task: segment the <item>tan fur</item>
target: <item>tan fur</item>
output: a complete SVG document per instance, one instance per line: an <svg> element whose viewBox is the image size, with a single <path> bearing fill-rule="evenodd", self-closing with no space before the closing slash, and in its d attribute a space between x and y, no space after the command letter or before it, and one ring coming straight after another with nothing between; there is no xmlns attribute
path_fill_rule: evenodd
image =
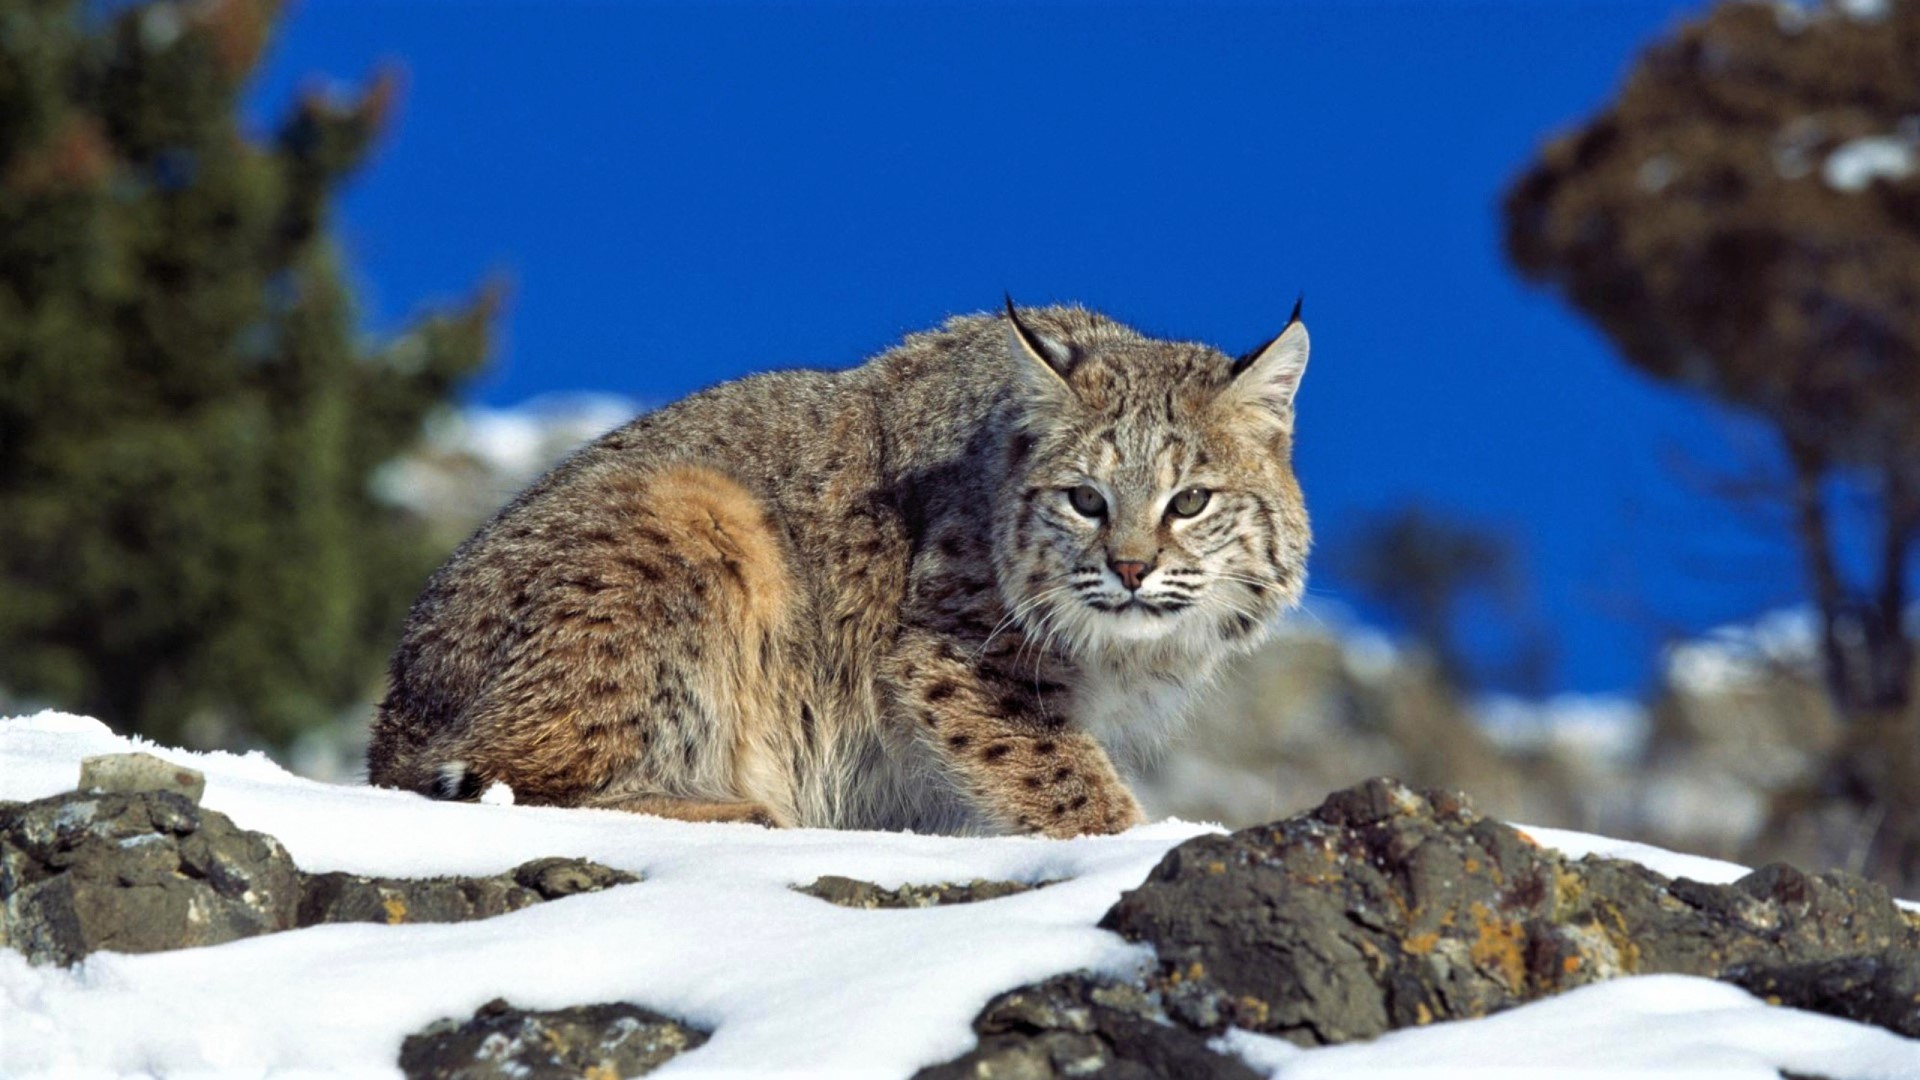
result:
<svg viewBox="0 0 1920 1080"><path fill-rule="evenodd" d="M524 802L611 807L694 820L956 831L1113 832L1142 816L1110 756L1132 763L1165 738L1190 691L1210 678L1220 659L1257 641L1272 615L1300 596L1308 527L1290 466L1292 394L1306 355L1300 327L1238 364L1203 346L1153 341L1091 312L1056 307L1026 312L1031 348L1004 317L963 317L846 373L776 373L718 387L616 430L541 479L463 546L427 586L396 653L369 756L374 782L464 799L501 780ZM1067 492L1089 482L1107 493L1111 512L1092 519L1068 509ZM1164 509L1184 485L1214 491L1208 510L1187 520ZM1122 559L1151 563L1134 605L1106 564Z"/></svg>

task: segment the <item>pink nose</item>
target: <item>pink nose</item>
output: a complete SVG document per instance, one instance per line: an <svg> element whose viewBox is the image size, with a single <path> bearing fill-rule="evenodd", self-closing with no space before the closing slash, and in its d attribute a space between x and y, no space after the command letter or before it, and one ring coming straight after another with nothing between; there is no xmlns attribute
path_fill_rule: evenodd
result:
<svg viewBox="0 0 1920 1080"><path fill-rule="evenodd" d="M1148 563L1140 561L1112 561L1110 567L1129 591L1136 591L1140 588L1143 578L1151 569Z"/></svg>

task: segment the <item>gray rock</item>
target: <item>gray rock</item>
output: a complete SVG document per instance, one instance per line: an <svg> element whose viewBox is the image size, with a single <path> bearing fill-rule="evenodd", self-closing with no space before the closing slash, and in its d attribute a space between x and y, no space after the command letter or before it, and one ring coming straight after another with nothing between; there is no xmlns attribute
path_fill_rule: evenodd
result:
<svg viewBox="0 0 1920 1080"><path fill-rule="evenodd" d="M0 944L14 948L36 963L70 964L99 949L138 953L207 945L298 927L341 922L413 923L462 921L490 917L549 900L637 881L632 875L579 859L543 858L494 876L386 880L342 873L302 874L274 837L240 829L223 814L197 806L180 792L140 787L150 783L176 784L176 777L155 775L148 764L124 761L148 755L118 755L85 774L101 785L131 785L127 792L73 792L37 802L0 805Z"/></svg>
<svg viewBox="0 0 1920 1080"><path fill-rule="evenodd" d="M1840 872L1810 876L1785 866L1767 866L1728 886L1667 878L1635 863L1601 859L1568 860L1508 826L1481 818L1458 795L1416 792L1393 781L1375 780L1335 794L1311 813L1228 835L1196 838L1172 850L1141 886L1124 895L1100 925L1154 946L1158 960L1148 983L1180 1021L1208 1032L1235 1025L1313 1045L1371 1037L1394 1028L1480 1015L1616 975L1663 972L1723 977L1740 965L1788 966L1915 948L1920 936L1880 886Z"/></svg>
<svg viewBox="0 0 1920 1080"><path fill-rule="evenodd" d="M1776 965L1735 965L1724 977L1774 1004L1809 1010L1878 1025L1910 1038L1920 1038L1920 953L1910 950L1892 950L1885 953L1798 964Z"/></svg>
<svg viewBox="0 0 1920 1080"><path fill-rule="evenodd" d="M632 875L580 859L542 858L498 875L479 877L445 877L421 879L378 878L335 872L307 876L297 913L297 925L303 927L321 924L369 922L390 924L457 922L492 917L549 900L639 881Z"/></svg>
<svg viewBox="0 0 1920 1080"><path fill-rule="evenodd" d="M412 1080L563 1080L586 1076L600 1080L643 1075L681 1053L704 1044L708 1035L637 1006L621 1003L582 1006L550 1011L520 1010L499 999L482 1006L469 1021L441 1020L406 1038L400 1051L399 1066Z"/></svg>
<svg viewBox="0 0 1920 1080"><path fill-rule="evenodd" d="M861 909L918 908L985 901L1018 894L1050 883L1034 885L1011 881L992 881L977 879L964 884L940 883L925 885L904 885L896 889L886 889L869 882L827 874L806 886L794 886L795 890L840 906Z"/></svg>
<svg viewBox="0 0 1920 1080"><path fill-rule="evenodd" d="M569 896L600 891L615 885L636 883L641 880L638 876L581 859L548 857L530 861L509 872L512 879L521 886L532 890L546 901Z"/></svg>
<svg viewBox="0 0 1920 1080"><path fill-rule="evenodd" d="M914 1080L1052 1080L1069 1077L1094 1077L1127 1080L1174 1078L1181 1080L1252 1080L1259 1075L1238 1060L1212 1051L1201 1036L1167 1022L1146 993L1125 983L1083 974L1069 974L1003 994L991 1001L973 1023L980 1040L975 1049L957 1059L921 1070Z"/></svg>
<svg viewBox="0 0 1920 1080"><path fill-rule="evenodd" d="M133 752L88 757L82 760L78 789L81 793L104 793L131 794L149 792L172 792L197 805L202 801L205 787L204 775L197 770L173 764L147 753Z"/></svg>
<svg viewBox="0 0 1920 1080"><path fill-rule="evenodd" d="M273 837L237 828L225 815L201 808L173 790L132 793L71 793L0 809L0 940L38 963L70 964L98 948L137 953L220 943L292 927L300 893L300 878L289 855Z"/></svg>

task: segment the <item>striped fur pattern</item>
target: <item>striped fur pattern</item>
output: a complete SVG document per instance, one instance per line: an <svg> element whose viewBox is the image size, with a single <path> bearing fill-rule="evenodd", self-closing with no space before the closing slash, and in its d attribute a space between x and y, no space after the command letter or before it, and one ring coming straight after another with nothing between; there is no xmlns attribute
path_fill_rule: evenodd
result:
<svg viewBox="0 0 1920 1080"><path fill-rule="evenodd" d="M1291 465L1293 398L1307 359L1307 333L1296 317L1276 339L1236 360L1206 346L1150 339L1106 317L1074 307L1016 310L956 318L846 372L777 372L722 385L637 419L587 447L530 487L456 552L418 599L394 659L368 757L374 783L466 799L500 780L524 803L605 807L684 818L781 825L1069 835L1121 831L1142 818L1122 776L1171 734L1189 699L1230 655L1253 646L1303 591L1310 529Z"/></svg>

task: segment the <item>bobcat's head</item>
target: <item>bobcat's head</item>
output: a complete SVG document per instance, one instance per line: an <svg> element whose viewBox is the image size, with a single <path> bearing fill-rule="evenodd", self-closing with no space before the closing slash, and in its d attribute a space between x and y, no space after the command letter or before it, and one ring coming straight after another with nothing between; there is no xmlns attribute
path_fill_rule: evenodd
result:
<svg viewBox="0 0 1920 1080"><path fill-rule="evenodd" d="M1004 321L1022 409L1006 446L1004 484L995 525L995 566L1004 598L1033 634L1056 637L1077 655L1125 653L1153 643L1177 657L1252 646L1278 613L1297 603L1303 591L1310 534L1303 499L1291 467L1294 397L1308 358L1308 336L1297 309L1280 335L1237 359L1205 346L1150 339L1103 317L1075 308L1015 310L1009 301Z"/></svg>

